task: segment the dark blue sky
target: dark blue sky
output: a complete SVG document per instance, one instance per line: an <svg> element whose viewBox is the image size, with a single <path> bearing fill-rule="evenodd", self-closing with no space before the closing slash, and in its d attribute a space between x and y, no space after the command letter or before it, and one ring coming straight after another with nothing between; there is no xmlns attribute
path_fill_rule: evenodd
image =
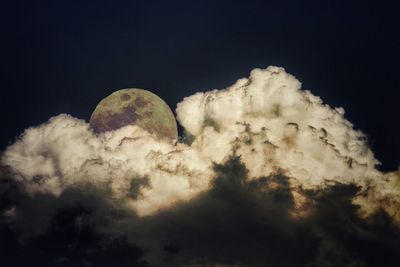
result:
<svg viewBox="0 0 400 267"><path fill-rule="evenodd" d="M310 90L332 106L341 106L345 108L347 118L368 135L368 139L378 159L382 161L386 170L395 169L399 165L400 138L399 110L400 88L399 72L400 62L399 16L397 6L387 1L248 1L16 1L2 5L1 20L2 50L0 107L3 121L0 133L0 144L1 150L26 128L46 121L50 116L65 113L88 120L92 111L101 99L116 90L128 87L137 87L151 90L166 100L173 109L182 98L195 92L226 87L237 79L248 75L250 70L257 67L262 68L272 65L281 66L303 82L303 87Z"/></svg>

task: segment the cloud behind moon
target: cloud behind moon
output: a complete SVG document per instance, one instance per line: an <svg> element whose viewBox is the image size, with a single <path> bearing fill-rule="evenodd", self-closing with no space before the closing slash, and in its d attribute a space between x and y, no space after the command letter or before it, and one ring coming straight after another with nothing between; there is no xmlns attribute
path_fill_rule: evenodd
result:
<svg viewBox="0 0 400 267"><path fill-rule="evenodd" d="M93 223L96 236L109 245L117 238L123 238L122 246L137 251L137 262L158 266L222 264L252 266L298 266L295 261L312 266L338 265L359 266L377 266L374 261L383 255L390 259L397 251L400 220L400 175L398 171L383 173L376 169L378 162L369 148L363 133L353 129L353 125L345 119L343 108L331 108L310 92L302 89L299 81L281 67L252 70L249 78L242 78L226 89L194 94L177 105L177 117L187 134L185 143L171 144L155 138L140 128L132 125L95 135L86 122L67 115L60 115L39 126L28 128L18 141L7 148L2 157L2 164L7 167L7 178L1 178L15 186L13 190L29 201L1 193L10 204L3 208L3 216L7 226L14 225L17 235L30 239L53 231L54 224L65 223L57 219L62 210L81 209L72 219L72 228ZM42 212L29 228L21 223L21 218L29 215L28 202ZM378 252L375 258L368 258L369 248L358 248L353 242L367 242L374 250L382 243L386 250ZM285 258L284 247L290 247L294 254L293 259ZM387 230L382 236L376 232L379 226Z"/></svg>

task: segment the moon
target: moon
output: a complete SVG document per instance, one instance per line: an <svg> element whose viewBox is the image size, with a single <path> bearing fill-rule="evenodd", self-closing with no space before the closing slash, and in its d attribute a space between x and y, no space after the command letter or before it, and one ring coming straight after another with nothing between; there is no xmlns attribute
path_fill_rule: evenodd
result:
<svg viewBox="0 0 400 267"><path fill-rule="evenodd" d="M178 134L176 121L173 113L167 104L159 97L153 93L143 89L133 88L129 88L116 91L102 100L97 106L91 116L89 123L95 133L100 133L117 129L127 125L136 125L151 133L156 135L160 139L177 140Z"/></svg>

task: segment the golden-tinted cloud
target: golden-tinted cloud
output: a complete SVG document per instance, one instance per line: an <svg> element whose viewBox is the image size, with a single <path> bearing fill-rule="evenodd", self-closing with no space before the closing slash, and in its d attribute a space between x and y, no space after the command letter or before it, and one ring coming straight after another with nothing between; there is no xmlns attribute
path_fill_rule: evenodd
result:
<svg viewBox="0 0 400 267"><path fill-rule="evenodd" d="M331 108L310 92L302 89L299 81L280 67L252 70L249 78L242 78L226 89L194 94L177 105L177 119L186 131L183 141L175 144L160 140L136 126L127 126L117 130L95 135L86 122L64 114L51 118L47 123L27 129L17 141L6 149L1 160L6 173L2 178L16 195L3 192L2 197L10 203L2 207L5 225L13 225L19 234L26 237L51 232L55 214L80 202L84 210L74 224L93 225L96 232L107 237L123 237L127 243L139 248L138 257L142 263L156 266L203 265L210 263L252 266L263 266L267 263L277 266L296 264L283 257L282 250L285 244L298 251L293 259L316 266L330 260L326 253L332 248L347 246L346 237L376 243L383 242L393 251L394 241L385 235L383 239L375 233L375 229L382 226L377 218L386 218L390 223L386 230L396 237L400 220L400 172L382 173L375 168L379 163L368 146L363 133L354 129L352 124L344 118L344 109ZM368 262L363 255L356 256L350 251L336 251L341 262ZM31 210L41 210L30 228L23 224L21 218L32 218ZM329 220L336 220L339 229L330 228ZM298 239L305 237L306 244L303 249ZM265 259L262 250L273 251ZM277 242L278 248L273 248L269 240ZM345 236L334 236L338 231Z"/></svg>

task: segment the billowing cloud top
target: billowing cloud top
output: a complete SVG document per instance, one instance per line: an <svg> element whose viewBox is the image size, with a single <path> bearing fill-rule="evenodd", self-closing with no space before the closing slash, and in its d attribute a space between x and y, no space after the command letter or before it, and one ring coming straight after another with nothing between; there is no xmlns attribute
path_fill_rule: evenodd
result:
<svg viewBox="0 0 400 267"><path fill-rule="evenodd" d="M233 85L225 90L201 93L185 98L183 102L179 103L177 110L178 120L189 133L195 137L195 141L192 146L216 161L221 162L231 153L234 143L245 143L238 154L242 155L246 164L255 177L269 174L274 166L283 169L291 176L294 176L302 182L312 185L322 184L324 179L340 179L344 182L362 176L369 178L379 175L374 168L377 162L372 153L365 143L363 133L353 130L351 123L344 119L344 110L340 108L332 109L328 105L324 105L320 99L309 92L300 89L300 82L281 68L270 67L265 70L256 69L252 71L248 79L240 79Z"/></svg>
<svg viewBox="0 0 400 267"><path fill-rule="evenodd" d="M184 142L172 144L161 141L136 126L127 126L115 131L95 135L86 122L67 115L60 115L39 126L27 129L18 141L6 149L1 160L13 178L30 196L45 194L62 199L69 190L78 190L89 187L102 192L102 199L125 210L124 214L140 221L145 221L175 210L182 205L189 205L210 194L218 188L216 181L229 174L237 175L227 167L238 159L244 170L241 177L241 184L257 183L259 192L274 192L283 186L277 177L286 177L288 193L292 202L287 209L290 220L305 220L314 216L317 211L316 200L310 192L329 190L337 185L354 186L358 189L350 198L351 204L357 206L356 215L366 219L383 210L395 224L400 224L400 172L382 173L375 168L378 162L369 148L362 132L354 130L352 124L344 118L344 110L340 108L331 108L310 92L302 89L299 81L282 68L270 67L252 71L249 78L243 78L224 90L215 90L186 97L177 107L177 119L185 130ZM162 265L165 256L160 256L159 245L154 245L154 236L139 236L134 242L142 247L151 248L144 258L153 265ZM8 217L15 213L16 206L11 206L5 212Z"/></svg>

